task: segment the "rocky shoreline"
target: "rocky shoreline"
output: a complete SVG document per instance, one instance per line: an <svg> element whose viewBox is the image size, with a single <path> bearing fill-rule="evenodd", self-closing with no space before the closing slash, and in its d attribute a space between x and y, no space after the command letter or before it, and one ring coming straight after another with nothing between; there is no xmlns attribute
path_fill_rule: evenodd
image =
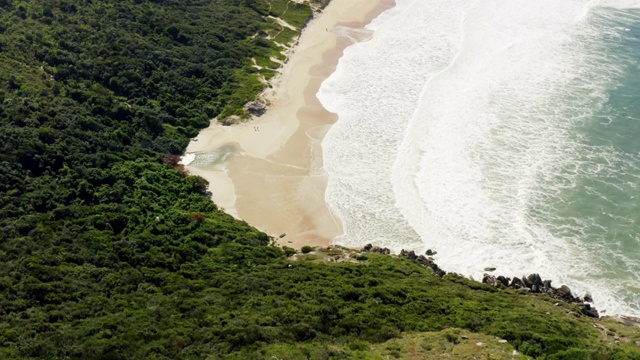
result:
<svg viewBox="0 0 640 360"><path fill-rule="evenodd" d="M590 294L586 294L582 297L574 296L569 286L563 285L557 288L551 285L552 280L544 280L536 273L520 277L506 277L501 275L495 276L485 273L482 278L481 282L498 288L504 289L508 288L516 290L524 294L533 293L544 293L555 299L568 303L579 305L581 313L587 316L595 318L600 318L598 311L592 304L593 300ZM402 250L398 256L413 260L432 269L436 275L442 277L446 275L446 271L442 270L435 262L432 256L438 254L434 251L428 249L424 255L418 255L413 251ZM372 252L384 254L391 254L391 250L387 248L382 248L368 244L359 251L364 252ZM485 271L494 271L496 268L486 268ZM632 318L626 318L630 321L639 320Z"/></svg>
<svg viewBox="0 0 640 360"><path fill-rule="evenodd" d="M619 315L612 316L608 315L601 316L593 304L593 300L590 294L586 294L581 297L574 296L570 288L565 285L556 288L551 285L551 280L543 280L538 273L520 277L507 277L499 275L495 276L485 273L480 282L498 289L510 289L515 290L524 295L543 293L559 301L554 305L561 306L560 302L578 306L581 313L586 316L603 322L612 321L626 326L640 328L640 318L631 316ZM308 257L312 257L316 260L330 262L359 262L367 259L366 253L378 253L384 255L402 257L416 262L433 270L434 275L442 277L448 273L435 263L433 256L437 255L437 251L427 250L424 255L418 255L413 251L402 250L398 255L392 254L391 249L368 244L361 248L350 248L337 245L330 245L326 247L316 247L308 246L306 251L298 251L287 246L283 247L292 260L300 261ZM495 271L495 267L489 267L484 270L490 272ZM636 343L640 346L640 340Z"/></svg>
<svg viewBox="0 0 640 360"><path fill-rule="evenodd" d="M589 292L582 297L573 296L571 289L567 285L563 285L558 288L551 286L551 280L542 280L539 274L535 273L527 276L510 278L501 275L495 276L485 273L482 279L482 283L501 288L508 288L515 289L523 293L545 293L555 299L569 303L577 304L581 306L580 312L588 317L601 318L596 308L592 306L593 300Z"/></svg>

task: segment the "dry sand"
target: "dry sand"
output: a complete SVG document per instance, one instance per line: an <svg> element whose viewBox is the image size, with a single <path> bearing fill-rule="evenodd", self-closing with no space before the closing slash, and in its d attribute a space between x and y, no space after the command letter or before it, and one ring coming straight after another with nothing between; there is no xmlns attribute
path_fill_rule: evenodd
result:
<svg viewBox="0 0 640 360"><path fill-rule="evenodd" d="M348 30L359 29L380 13L393 5L393 0L332 0L322 13L313 20L303 32L287 63L266 94L271 103L266 114L246 123L232 126L223 126L214 122L189 144L186 154L206 155L228 153L228 159L209 166L198 160L187 166L189 173L203 177L209 181L213 201L226 212L277 238L279 244L299 248L304 245L328 246L333 238L342 234L342 225L329 209L325 201L326 175L322 168L322 139L337 117L324 109L315 96L321 83L333 72L345 47L353 43L354 33L362 39L362 32Z"/></svg>

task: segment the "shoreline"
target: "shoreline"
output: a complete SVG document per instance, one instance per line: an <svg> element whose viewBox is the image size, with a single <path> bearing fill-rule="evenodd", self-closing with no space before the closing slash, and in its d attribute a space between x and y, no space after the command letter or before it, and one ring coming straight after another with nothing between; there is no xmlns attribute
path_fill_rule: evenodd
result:
<svg viewBox="0 0 640 360"><path fill-rule="evenodd" d="M488 285L497 289L497 291L513 290L524 296L531 295L540 295L544 294L560 302L579 308L579 312L586 317L595 319L599 321L612 320L627 326L640 328L640 319L637 315L613 314L604 314L606 310L599 313L589 292L580 297L566 285L552 286L552 280L543 280L538 273L534 273L520 277L495 274L495 268L487 269L481 280L477 280L472 277L466 276L453 272L448 272L438 266L434 257L438 254L429 250L423 255L417 255L415 251L402 249L399 253L393 253L390 248L375 246L369 243L362 247L347 247L339 245L332 245L325 247L317 247L306 253L297 252L287 258L296 261L304 261L304 257L311 257L315 260L319 260L328 263L355 262L366 261L367 254L376 254L398 258L408 259L432 270L434 276L444 277L448 274L466 279L478 284ZM553 306L559 306L558 302Z"/></svg>
<svg viewBox="0 0 640 360"><path fill-rule="evenodd" d="M187 167L192 174L203 176L209 181L214 200L219 207L274 237L278 245L299 248L305 245L325 247L331 244L333 238L342 234L342 223L332 213L324 200L326 185L326 175L322 170L322 155L321 142L327 131L337 119L336 115L328 112L319 104L315 96L320 85L335 69L344 49L353 43L348 38L332 33L333 45L319 55L320 62L306 55L310 47L324 45L315 43L307 43L304 37L323 16L328 16L328 6L320 16L310 22L301 35L299 44L293 47L291 56L270 90L272 103L264 116L255 118L249 122L228 127L214 124L198 134L198 143L190 142L187 154L210 151L201 141L208 139L219 148L227 146L235 153L231 160L202 168ZM287 82L298 73L291 69L296 66L305 67L308 73L303 73L306 85L299 94L292 94ZM352 28L362 27L390 6L383 8L387 0L377 0L376 8L369 13L366 20L357 23ZM331 29L341 26L352 27L336 21ZM260 135L273 139L263 143ZM296 108L293 103L299 104L300 96L304 104ZM293 115L285 113L287 109L294 109ZM206 131L212 132L206 137L200 136ZM318 55L317 49L311 49L311 54ZM333 0L332 4L339 4L341 0ZM318 28L326 33L328 28ZM259 127L260 132L254 130L254 126Z"/></svg>
<svg viewBox="0 0 640 360"><path fill-rule="evenodd" d="M184 157L199 156L195 161L185 166L188 172L208 180L212 199L221 209L274 237L279 245L300 248L305 245L316 246L328 246L334 238L343 233L341 221L329 210L324 197L327 181L323 168L321 143L330 126L337 121L337 116L323 108L316 96L322 82L334 72L345 48L356 42L347 36L350 30L360 30L383 12L396 4L393 0L333 0L303 30L296 45L292 48L288 62L281 68L281 72L263 93L270 103L266 113L245 123L228 126L223 126L214 121L189 144Z"/></svg>

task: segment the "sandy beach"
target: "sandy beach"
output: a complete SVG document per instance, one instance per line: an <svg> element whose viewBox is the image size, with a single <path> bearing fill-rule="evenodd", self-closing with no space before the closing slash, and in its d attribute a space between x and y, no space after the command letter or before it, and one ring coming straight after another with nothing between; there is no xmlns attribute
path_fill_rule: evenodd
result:
<svg viewBox="0 0 640 360"><path fill-rule="evenodd" d="M201 131L197 138L189 144L185 157L198 157L185 168L192 174L201 176L209 181L213 201L224 211L247 222L277 239L279 244L299 248L304 245L328 246L333 238L342 234L341 223L328 208L324 197L327 179L322 167L322 139L337 117L324 109L316 97L320 84L333 72L344 49L355 41L366 41L367 33L360 30L376 16L393 5L393 0L333 0L305 29L280 74L272 82L272 87L265 92L265 97L271 104L264 115L242 124L224 127L213 120L210 127Z"/></svg>

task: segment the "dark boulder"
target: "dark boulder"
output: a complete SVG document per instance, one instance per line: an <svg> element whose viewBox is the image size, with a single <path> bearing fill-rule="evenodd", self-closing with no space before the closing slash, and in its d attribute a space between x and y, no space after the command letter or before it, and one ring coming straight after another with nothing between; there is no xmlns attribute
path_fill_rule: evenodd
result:
<svg viewBox="0 0 640 360"><path fill-rule="evenodd" d="M529 275L525 277L525 276L522 277L522 281L527 288L534 289L534 285L538 291L540 291L544 285L542 280L539 274L535 273Z"/></svg>
<svg viewBox="0 0 640 360"><path fill-rule="evenodd" d="M542 279L539 274L535 273L536 274L532 274L533 276L532 280L535 286L539 287L537 288L542 288L544 285L544 283Z"/></svg>
<svg viewBox="0 0 640 360"><path fill-rule="evenodd" d="M390 249L386 248L381 248L377 246L375 246L369 251L379 253L387 255L391 253Z"/></svg>
<svg viewBox="0 0 640 360"><path fill-rule="evenodd" d="M440 269L438 265L434 262L423 255L420 255L415 258L415 261L423 265L423 266L431 268L437 276L443 277L446 273L444 270ZM404 256L407 258L411 258L411 254L415 255L416 254L412 251L407 253L407 252L403 250L404 252Z"/></svg>
<svg viewBox="0 0 640 360"><path fill-rule="evenodd" d="M431 251L433 250L430 249L426 250L426 251L425 255L430 256L436 255L438 253L435 251Z"/></svg>
<svg viewBox="0 0 640 360"><path fill-rule="evenodd" d="M521 279L517 277L514 277L511 281L509 287L516 289L519 289L525 287L525 286Z"/></svg>
<svg viewBox="0 0 640 360"><path fill-rule="evenodd" d="M372 244L367 244L363 247L362 251L364 252L368 252L371 251L372 247L373 248Z"/></svg>
<svg viewBox="0 0 640 360"><path fill-rule="evenodd" d="M431 263L429 267L434 271L434 273L440 277L443 277L445 274L446 276L446 271L442 270L436 263L432 262Z"/></svg>
<svg viewBox="0 0 640 360"><path fill-rule="evenodd" d="M439 276L440 277L442 277L446 275L446 271L445 271L441 269L434 263L431 267L435 274Z"/></svg>
<svg viewBox="0 0 640 360"><path fill-rule="evenodd" d="M591 294L587 292L583 297L584 301L592 303L593 301L593 299Z"/></svg>
<svg viewBox="0 0 640 360"><path fill-rule="evenodd" d="M404 256L408 259L413 260L417 259L417 256L414 251L410 251Z"/></svg>
<svg viewBox="0 0 640 360"><path fill-rule="evenodd" d="M501 275L496 278L496 280L497 280L506 287L509 287L509 281L510 279L505 277Z"/></svg>
<svg viewBox="0 0 640 360"><path fill-rule="evenodd" d="M260 116L264 114L267 110L266 104L261 101L257 100L255 101L251 101L245 104L244 109L253 115Z"/></svg>
<svg viewBox="0 0 640 360"><path fill-rule="evenodd" d="M497 282L496 277L485 273L483 276L482 281L482 283L487 284L492 286L496 286L497 284Z"/></svg>
<svg viewBox="0 0 640 360"><path fill-rule="evenodd" d="M415 260L419 263L425 266L431 266L432 262L433 262L432 260L425 257L424 255L421 255Z"/></svg>
<svg viewBox="0 0 640 360"><path fill-rule="evenodd" d="M572 294L571 290L568 286L564 285L563 284L560 288L556 289L555 293L560 297L563 298L568 299L572 299L574 298Z"/></svg>
<svg viewBox="0 0 640 360"><path fill-rule="evenodd" d="M590 304L584 304L581 309L581 313L585 315L590 317L599 318L599 314L598 312L595 308L590 306Z"/></svg>

